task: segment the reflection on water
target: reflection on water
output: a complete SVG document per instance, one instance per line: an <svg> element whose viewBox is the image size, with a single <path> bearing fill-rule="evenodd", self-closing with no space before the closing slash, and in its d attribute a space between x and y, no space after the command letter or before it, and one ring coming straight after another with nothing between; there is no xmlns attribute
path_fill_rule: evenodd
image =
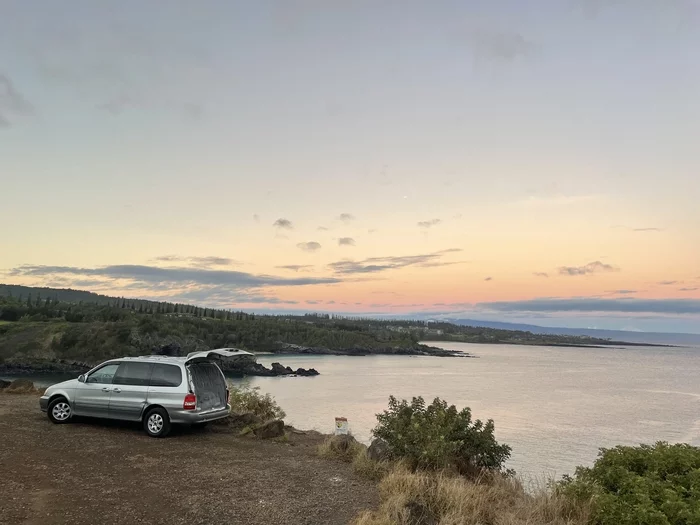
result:
<svg viewBox="0 0 700 525"><path fill-rule="evenodd" d="M376 414L385 408L389 394L406 398L420 394L428 400L438 396L460 407L471 406L474 417L495 419L497 439L513 446L513 456L509 466L526 475L538 476L571 473L577 464L589 464L595 459L598 448L624 444L650 443L659 440L700 444L700 348L671 349L649 348L610 349L526 347L503 345L472 345L439 343L445 348L466 350L480 357L475 359L392 356L347 357L340 356L260 356L259 361L268 366L275 360L292 367L316 368L322 375L309 378L250 378L242 380L273 395L288 414L287 421L297 427L332 432L335 415L348 417L352 432L362 441L369 441ZM66 378L30 377L43 386Z"/></svg>

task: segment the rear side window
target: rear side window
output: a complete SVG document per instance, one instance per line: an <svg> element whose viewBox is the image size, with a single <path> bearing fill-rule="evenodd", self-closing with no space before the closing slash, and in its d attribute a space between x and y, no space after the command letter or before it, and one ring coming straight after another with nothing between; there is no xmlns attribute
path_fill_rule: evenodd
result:
<svg viewBox="0 0 700 525"><path fill-rule="evenodd" d="M156 363L154 366L150 382L150 386L173 387L178 387L182 382L182 374L180 366Z"/></svg>
<svg viewBox="0 0 700 525"><path fill-rule="evenodd" d="M125 362L121 363L113 380L113 384L129 385L148 386L150 381L153 364L141 362Z"/></svg>

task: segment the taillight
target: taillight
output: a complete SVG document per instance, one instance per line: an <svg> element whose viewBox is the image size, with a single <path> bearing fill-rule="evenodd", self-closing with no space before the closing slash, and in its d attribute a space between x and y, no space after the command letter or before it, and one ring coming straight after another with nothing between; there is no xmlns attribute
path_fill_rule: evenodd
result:
<svg viewBox="0 0 700 525"><path fill-rule="evenodd" d="M226 404L229 404L230 396L230 391L227 387L226 392Z"/></svg>
<svg viewBox="0 0 700 525"><path fill-rule="evenodd" d="M188 393L184 398L183 407L184 410L194 410L196 407L196 395L192 393Z"/></svg>

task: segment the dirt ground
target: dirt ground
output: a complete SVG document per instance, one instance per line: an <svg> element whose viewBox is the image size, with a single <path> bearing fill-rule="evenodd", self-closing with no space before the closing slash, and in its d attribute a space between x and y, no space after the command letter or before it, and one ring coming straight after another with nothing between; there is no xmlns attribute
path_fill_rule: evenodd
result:
<svg viewBox="0 0 700 525"><path fill-rule="evenodd" d="M379 495L373 484L353 474L349 465L315 457L315 448L321 438L317 435L290 435L290 443L279 443L238 437L211 426L204 429L176 429L165 439L150 438L135 424L83 419L63 425L53 425L39 409L38 396L0 393L0 480L3 489L0 498L0 524L135 524L139 523L194 524L347 524L360 510L376 507Z"/></svg>

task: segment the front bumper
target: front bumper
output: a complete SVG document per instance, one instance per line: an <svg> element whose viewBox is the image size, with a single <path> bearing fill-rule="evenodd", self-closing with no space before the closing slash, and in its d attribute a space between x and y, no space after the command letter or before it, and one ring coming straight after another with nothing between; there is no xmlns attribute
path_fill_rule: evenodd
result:
<svg viewBox="0 0 700 525"><path fill-rule="evenodd" d="M39 401L41 411L43 412L47 412L49 400L49 398L45 396L42 396Z"/></svg>
<svg viewBox="0 0 700 525"><path fill-rule="evenodd" d="M193 424L202 423L224 418L230 414L231 406L227 405L226 407L221 409L204 411L194 410L183 410L181 409L168 411L171 422L174 423Z"/></svg>

